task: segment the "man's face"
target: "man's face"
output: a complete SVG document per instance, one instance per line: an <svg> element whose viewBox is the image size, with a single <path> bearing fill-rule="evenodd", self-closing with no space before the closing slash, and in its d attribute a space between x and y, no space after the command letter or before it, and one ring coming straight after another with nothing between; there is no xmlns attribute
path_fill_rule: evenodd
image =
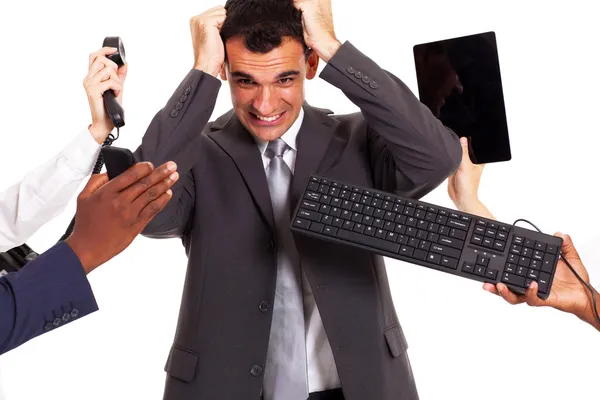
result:
<svg viewBox="0 0 600 400"><path fill-rule="evenodd" d="M304 57L304 50L302 44L297 40L285 38L280 46L265 54L253 53L246 48L242 39L234 38L228 40L226 44L227 63L221 74L222 80L229 80L233 106L236 114L241 122L251 134L265 141L272 141L283 135L297 119L304 101L304 80L313 78L316 74L318 63L318 56L313 51L308 57Z"/></svg>

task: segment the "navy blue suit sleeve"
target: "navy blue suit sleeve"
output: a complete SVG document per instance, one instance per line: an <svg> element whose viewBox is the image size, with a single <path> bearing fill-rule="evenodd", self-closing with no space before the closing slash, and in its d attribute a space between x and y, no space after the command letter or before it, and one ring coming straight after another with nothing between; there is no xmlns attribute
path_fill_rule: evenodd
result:
<svg viewBox="0 0 600 400"><path fill-rule="evenodd" d="M98 310L97 304L81 263L68 244L61 242L39 256L17 272L0 277L0 355L15 348L37 336Z"/></svg>

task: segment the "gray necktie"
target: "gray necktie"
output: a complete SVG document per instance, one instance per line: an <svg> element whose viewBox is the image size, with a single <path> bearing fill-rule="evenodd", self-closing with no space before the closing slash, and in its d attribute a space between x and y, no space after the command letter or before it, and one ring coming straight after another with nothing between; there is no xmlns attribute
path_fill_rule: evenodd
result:
<svg viewBox="0 0 600 400"><path fill-rule="evenodd" d="M280 138L269 143L264 156L271 159L267 168L267 177L274 214L276 229L277 257L277 271L276 290L263 387L264 400L306 400L308 396L307 370L305 336L305 328L301 274L298 255L290 228L289 194L292 172L281 156L289 146Z"/></svg>

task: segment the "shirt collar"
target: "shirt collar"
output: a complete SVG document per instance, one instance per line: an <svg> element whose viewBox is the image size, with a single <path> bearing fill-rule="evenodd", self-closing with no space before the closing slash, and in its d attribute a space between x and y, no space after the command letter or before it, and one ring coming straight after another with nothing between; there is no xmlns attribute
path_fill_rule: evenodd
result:
<svg viewBox="0 0 600 400"><path fill-rule="evenodd" d="M300 112L297 118L292 125L281 137L285 142L291 149L296 150L297 148L297 137L303 121L304 117L304 111L301 106ZM261 139L253 135L252 135L258 146L261 154L265 153L268 143L268 142Z"/></svg>

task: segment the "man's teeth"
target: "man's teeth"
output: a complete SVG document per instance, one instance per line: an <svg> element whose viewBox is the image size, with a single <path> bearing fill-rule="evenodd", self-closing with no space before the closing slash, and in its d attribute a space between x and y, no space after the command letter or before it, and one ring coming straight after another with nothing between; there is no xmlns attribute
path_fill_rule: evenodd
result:
<svg viewBox="0 0 600 400"><path fill-rule="evenodd" d="M257 115L256 115L258 119L263 120L261 121L271 122L277 120L283 114L279 114L274 116L269 117L265 117Z"/></svg>

